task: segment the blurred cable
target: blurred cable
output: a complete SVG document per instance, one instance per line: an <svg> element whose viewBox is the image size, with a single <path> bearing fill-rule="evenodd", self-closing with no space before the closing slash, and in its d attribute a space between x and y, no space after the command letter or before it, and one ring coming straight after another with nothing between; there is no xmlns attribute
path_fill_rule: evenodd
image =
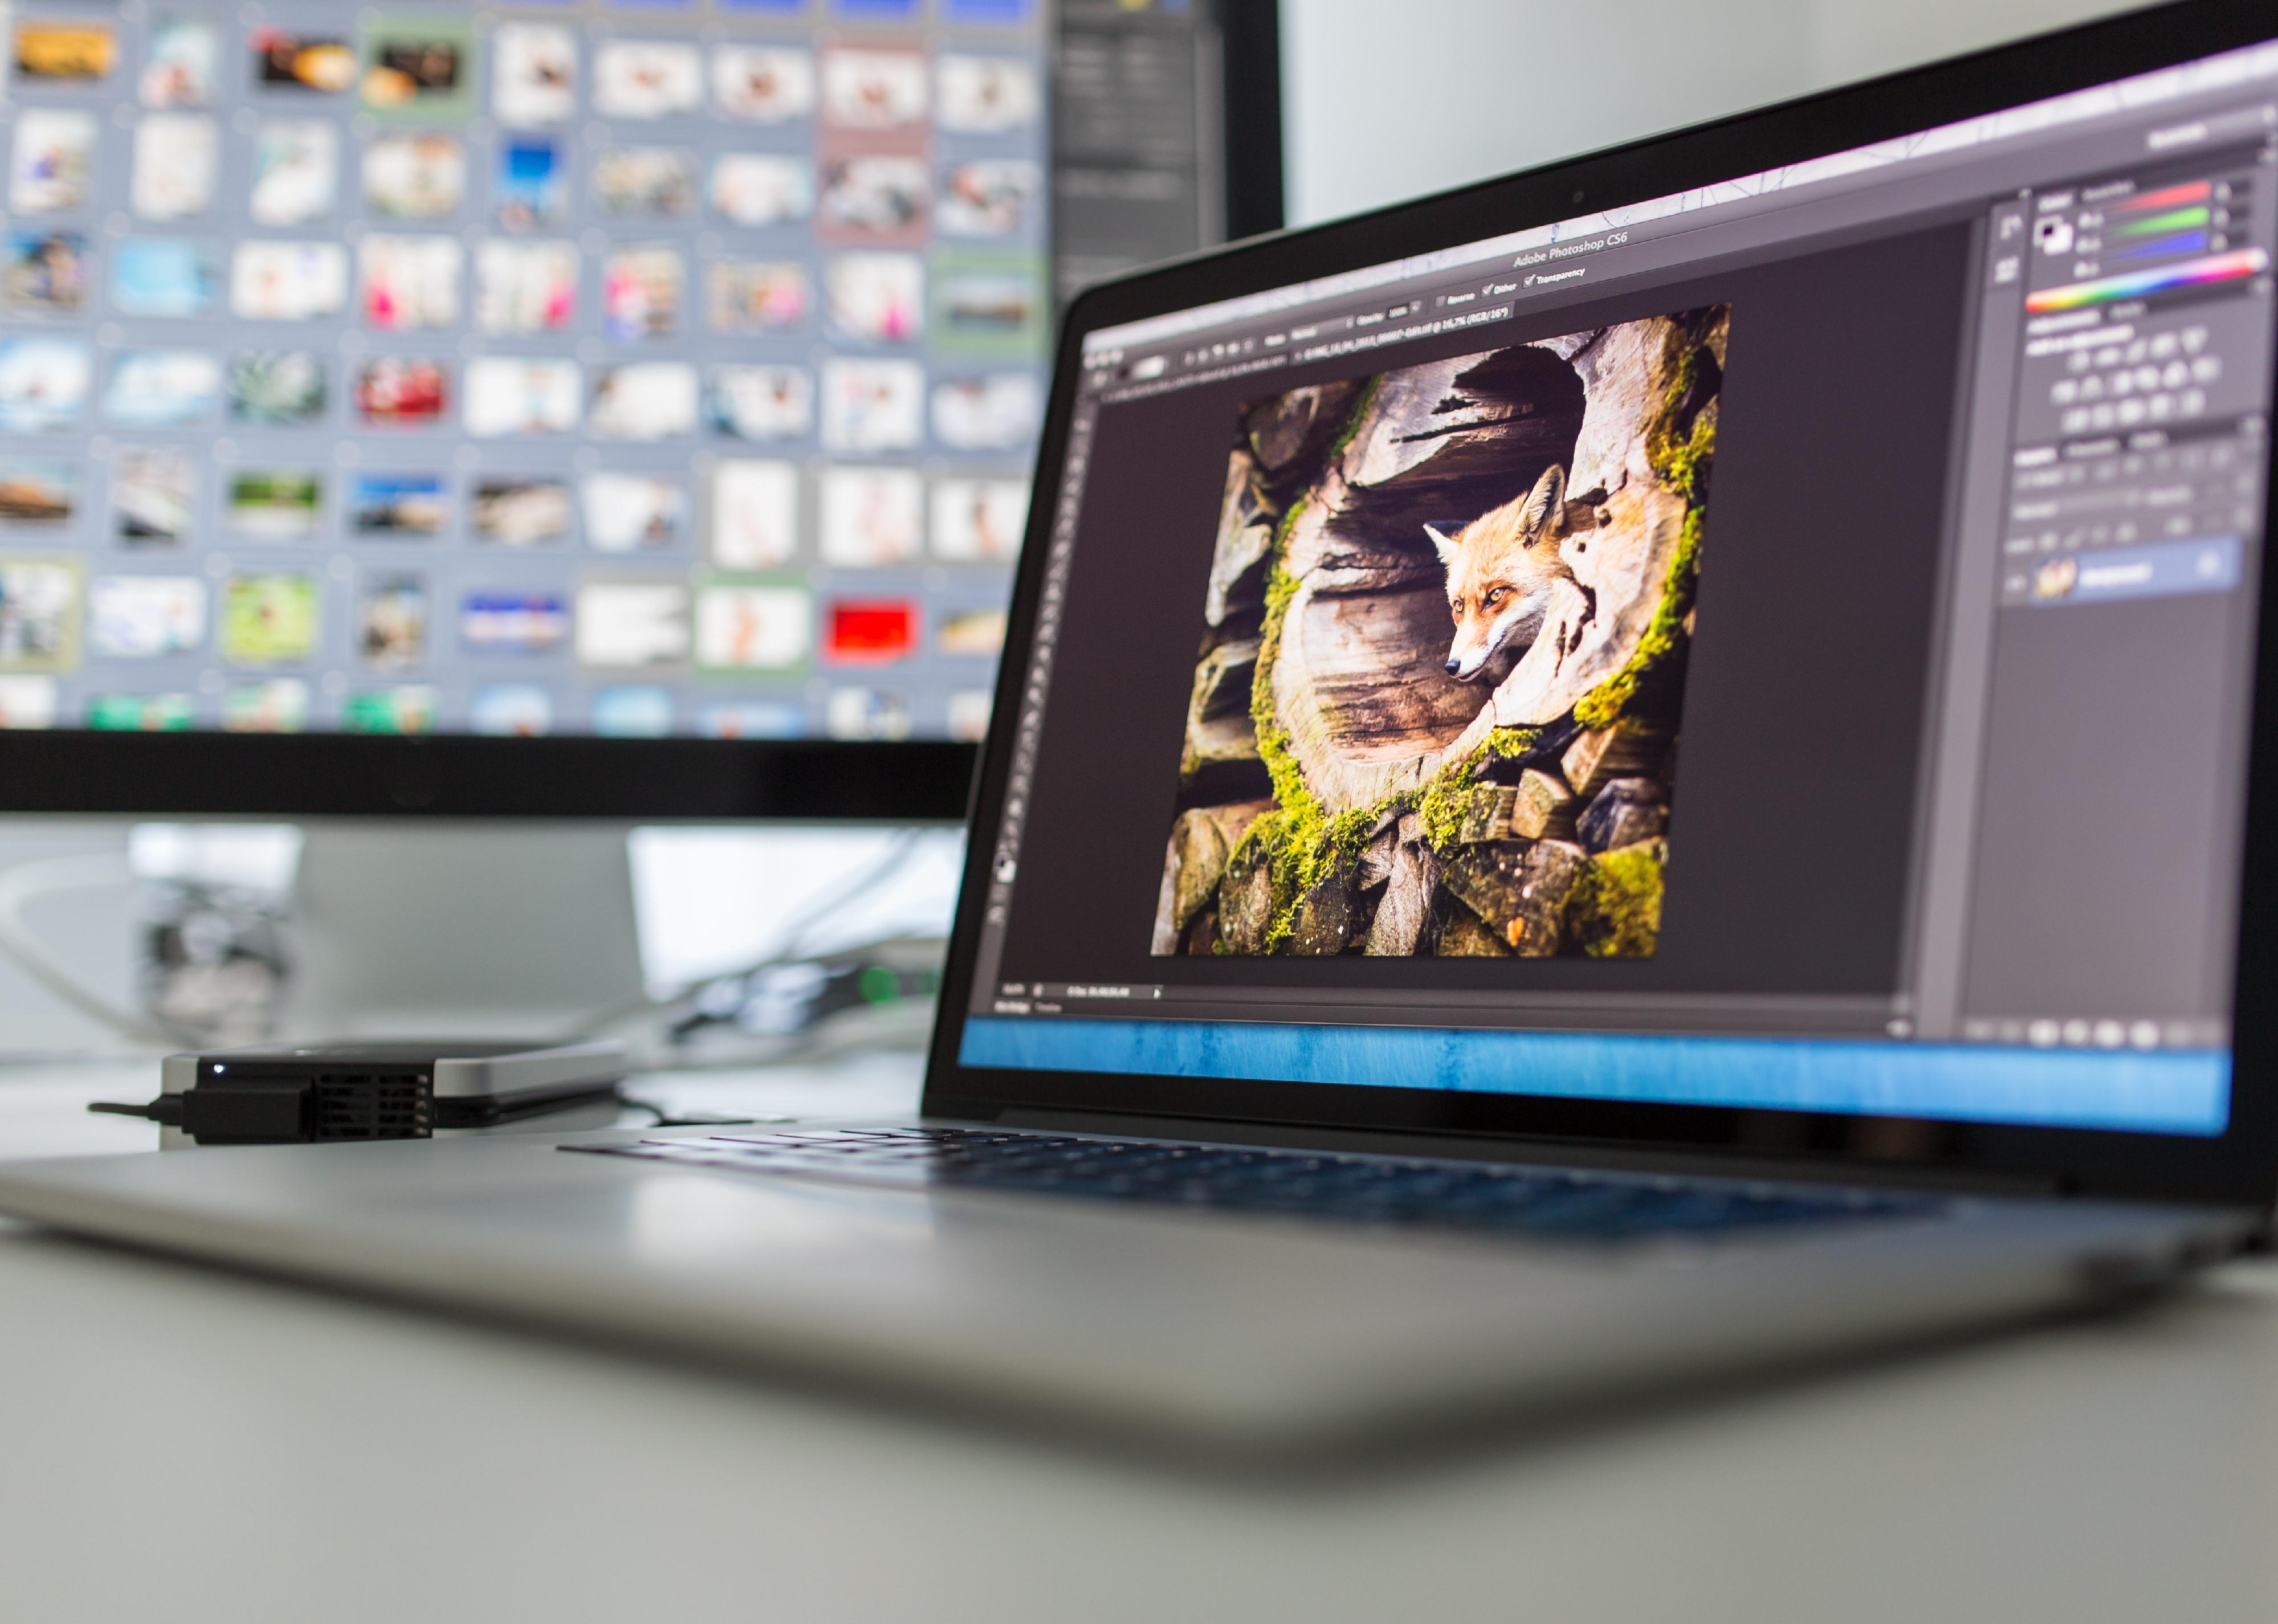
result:
<svg viewBox="0 0 2278 1624"><path fill-rule="evenodd" d="M897 876L921 850L926 830L907 829L898 832L877 860L792 916L766 955L738 970L699 978L663 996L650 995L606 1009L581 1022L562 1035L567 1040L598 1036L643 1017L672 1018L689 1009L710 987L761 974L799 959L819 928L831 917Z"/></svg>
<svg viewBox="0 0 2278 1624"><path fill-rule="evenodd" d="M135 878L125 853L100 853L37 859L0 870L0 952L52 995L114 1034L139 1045L175 1046L184 1039L166 1023L120 1007L63 969L24 916L30 904L47 896L134 882Z"/></svg>

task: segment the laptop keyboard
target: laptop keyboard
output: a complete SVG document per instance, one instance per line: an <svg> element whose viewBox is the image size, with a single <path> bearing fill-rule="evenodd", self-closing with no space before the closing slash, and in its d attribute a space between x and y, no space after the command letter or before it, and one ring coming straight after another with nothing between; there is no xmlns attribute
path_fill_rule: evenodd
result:
<svg viewBox="0 0 2278 1624"><path fill-rule="evenodd" d="M862 1184L1037 1193L1594 1243L1720 1236L1931 1216L1943 1203L1923 1198L1869 1192L1808 1192L1725 1181L1644 1178L1473 1163L1208 1146L960 1127L777 1132L560 1147L565 1150L756 1173L797 1173Z"/></svg>

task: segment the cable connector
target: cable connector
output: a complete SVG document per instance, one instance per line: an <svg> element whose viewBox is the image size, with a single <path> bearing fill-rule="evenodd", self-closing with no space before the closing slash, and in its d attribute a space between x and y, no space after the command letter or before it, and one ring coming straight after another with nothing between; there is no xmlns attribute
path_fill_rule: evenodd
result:
<svg viewBox="0 0 2278 1624"><path fill-rule="evenodd" d="M94 1102L90 1112L134 1117L180 1129L203 1145L300 1143L314 1137L309 1117L311 1084L300 1079L206 1079L185 1092L163 1094L142 1106L120 1102Z"/></svg>

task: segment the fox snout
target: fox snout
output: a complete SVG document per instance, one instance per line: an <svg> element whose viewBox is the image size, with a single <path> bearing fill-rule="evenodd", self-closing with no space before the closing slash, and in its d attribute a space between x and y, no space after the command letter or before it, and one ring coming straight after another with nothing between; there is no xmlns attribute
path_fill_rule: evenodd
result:
<svg viewBox="0 0 2278 1624"><path fill-rule="evenodd" d="M1447 574L1447 591L1456 630L1443 668L1447 675L1466 682L1478 680L1507 649L1522 652L1535 641L1548 614L1556 580L1572 576L1556 547L1565 529L1565 470L1555 466L1545 470L1530 491L1468 524L1452 538L1428 523L1424 527Z"/></svg>

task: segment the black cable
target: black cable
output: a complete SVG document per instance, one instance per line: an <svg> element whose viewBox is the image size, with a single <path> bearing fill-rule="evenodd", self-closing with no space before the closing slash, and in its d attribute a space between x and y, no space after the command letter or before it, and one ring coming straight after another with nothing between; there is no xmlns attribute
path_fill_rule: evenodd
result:
<svg viewBox="0 0 2278 1624"><path fill-rule="evenodd" d="M180 1094L163 1094L145 1104L104 1102L90 1102L88 1108L91 1113L117 1115L140 1118L171 1126L180 1126L182 1121L183 1100Z"/></svg>

